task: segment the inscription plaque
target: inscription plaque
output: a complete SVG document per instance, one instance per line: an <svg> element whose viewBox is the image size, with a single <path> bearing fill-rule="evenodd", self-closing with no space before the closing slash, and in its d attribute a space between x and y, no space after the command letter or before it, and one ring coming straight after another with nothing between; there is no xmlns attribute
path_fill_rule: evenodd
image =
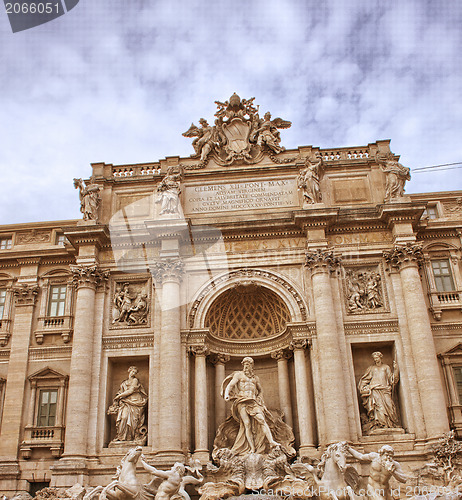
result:
<svg viewBox="0 0 462 500"><path fill-rule="evenodd" d="M250 181L230 183L211 184L196 186L185 186L185 213L202 213L247 210L290 207L299 206L298 195L294 178L289 179L267 180Z"/></svg>

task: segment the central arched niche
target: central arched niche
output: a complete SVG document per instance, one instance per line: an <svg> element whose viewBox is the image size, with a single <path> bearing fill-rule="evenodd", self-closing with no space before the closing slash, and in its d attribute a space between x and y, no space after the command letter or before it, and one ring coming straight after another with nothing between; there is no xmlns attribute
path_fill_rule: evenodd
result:
<svg viewBox="0 0 462 500"><path fill-rule="evenodd" d="M224 339L242 341L272 337L284 331L287 323L291 321L289 309L283 301L277 294L265 287L253 284L238 284L222 293L210 306L205 319L205 325L213 336Z"/></svg>

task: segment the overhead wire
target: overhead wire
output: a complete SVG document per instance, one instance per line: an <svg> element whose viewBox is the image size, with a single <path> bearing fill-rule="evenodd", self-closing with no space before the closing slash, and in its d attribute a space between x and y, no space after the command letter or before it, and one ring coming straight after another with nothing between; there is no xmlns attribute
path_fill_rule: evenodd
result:
<svg viewBox="0 0 462 500"><path fill-rule="evenodd" d="M462 168L462 162L455 162L453 163L449 163L445 164L435 165L423 167L412 168L411 171L417 173L421 172L425 173L425 171L440 170L438 171L444 170L448 170ZM440 168L442 167L449 167L447 168ZM459 166L454 166L454 165L458 165Z"/></svg>

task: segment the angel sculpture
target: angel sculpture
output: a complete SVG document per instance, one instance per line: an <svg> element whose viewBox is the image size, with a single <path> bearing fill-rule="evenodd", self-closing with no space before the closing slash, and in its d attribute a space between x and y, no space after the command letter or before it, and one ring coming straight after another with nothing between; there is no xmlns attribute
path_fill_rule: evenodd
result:
<svg viewBox="0 0 462 500"><path fill-rule="evenodd" d="M201 126L201 129L192 123L189 129L184 133L182 135L190 138L195 137L192 143L196 154L194 155L200 157L201 162L204 162L209 154L212 150L215 144L219 142L215 127L209 125L207 121L204 118L200 118L199 122Z"/></svg>
<svg viewBox="0 0 462 500"><path fill-rule="evenodd" d="M271 113L266 112L263 119L259 119L257 114L255 115L257 120L256 129L252 134L251 141L255 141L261 147L267 145L270 149L276 153L280 153L286 149L280 145L281 140L278 128L289 128L292 122L283 120L280 118L271 119Z"/></svg>

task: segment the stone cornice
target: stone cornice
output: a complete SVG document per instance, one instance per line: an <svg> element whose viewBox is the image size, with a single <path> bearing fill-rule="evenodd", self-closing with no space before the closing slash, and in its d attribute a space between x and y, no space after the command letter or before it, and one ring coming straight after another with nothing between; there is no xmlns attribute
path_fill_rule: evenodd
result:
<svg viewBox="0 0 462 500"><path fill-rule="evenodd" d="M70 269L73 274L73 284L78 288L87 287L96 289L100 285L106 282L109 277L110 271L106 270L101 270L96 264L87 266L81 265L70 265Z"/></svg>
<svg viewBox="0 0 462 500"><path fill-rule="evenodd" d="M154 343L154 338L152 334L140 335L133 334L129 336L107 336L103 337L103 349L107 350L114 349L120 349L147 348L151 348Z"/></svg>
<svg viewBox="0 0 462 500"><path fill-rule="evenodd" d="M305 265L311 269L312 273L323 272L328 272L333 270L340 264L341 260L340 256L335 256L333 249L318 249L314 251L307 251L306 256Z"/></svg>
<svg viewBox="0 0 462 500"><path fill-rule="evenodd" d="M291 342L295 342L309 340L315 335L315 325L311 323L288 324L285 330L279 334L269 338L250 340L246 340L238 342L233 339L229 340L215 337L211 335L208 329L182 331L182 342L186 344L189 350L189 346L203 346L208 348L210 352L217 355L234 356L266 356L280 350L285 350L289 349Z"/></svg>
<svg viewBox="0 0 462 500"><path fill-rule="evenodd" d="M418 204L410 202L395 202L382 205L379 206L379 218L391 227L396 224L403 223L410 223L414 225L419 225L421 217L425 208L425 204Z"/></svg>
<svg viewBox="0 0 462 500"><path fill-rule="evenodd" d="M64 234L74 248L78 248L80 246L86 246L93 245L99 250L110 245L110 234L107 225L92 223L87 224L83 224L70 227L63 227Z"/></svg>
<svg viewBox="0 0 462 500"><path fill-rule="evenodd" d="M383 334L389 333L396 334L399 332L399 325L398 320L392 319L394 320L363 321L347 322L344 323L344 329L346 335L360 335Z"/></svg>
<svg viewBox="0 0 462 500"><path fill-rule="evenodd" d="M421 244L408 243L405 245L395 245L392 250L387 250L383 252L383 256L386 262L391 269L400 269L409 265L418 265L422 263L424 259L424 257Z"/></svg>

